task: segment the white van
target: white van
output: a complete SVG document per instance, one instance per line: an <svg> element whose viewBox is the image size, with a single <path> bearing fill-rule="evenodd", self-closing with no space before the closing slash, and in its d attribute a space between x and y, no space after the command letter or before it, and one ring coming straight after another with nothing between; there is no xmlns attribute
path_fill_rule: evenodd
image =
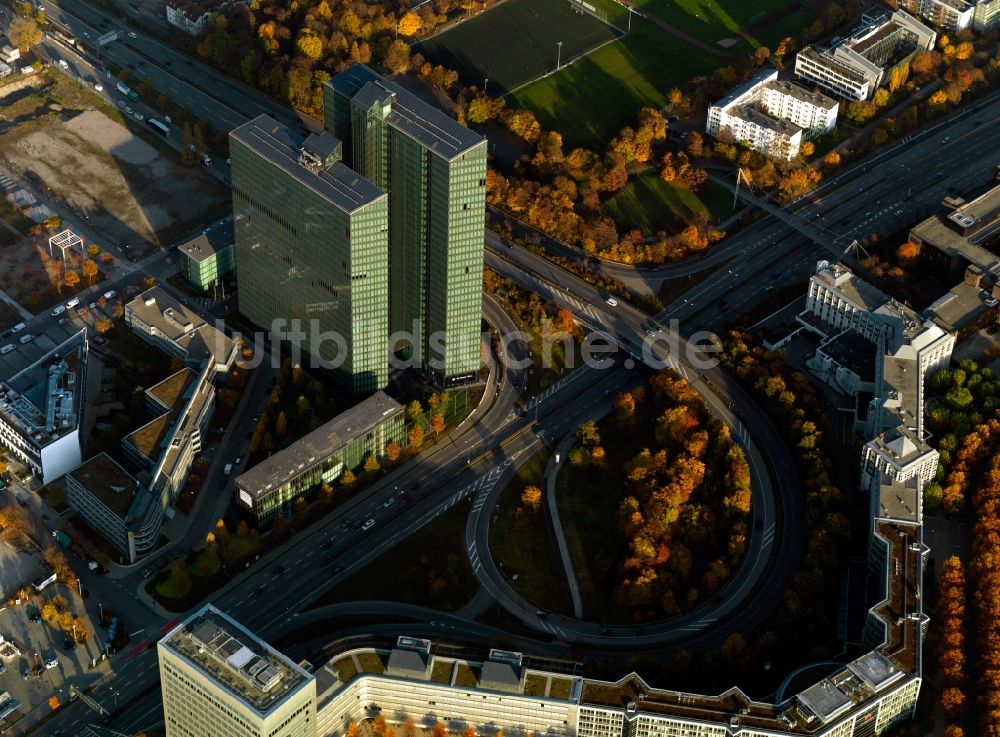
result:
<svg viewBox="0 0 1000 737"><path fill-rule="evenodd" d="M21 331L25 329L26 325L23 321L14 326L11 330L12 333L16 333Z"/></svg>
<svg viewBox="0 0 1000 737"><path fill-rule="evenodd" d="M61 314L66 311L66 307L63 305L58 305L50 312L51 316L57 316Z"/></svg>
<svg viewBox="0 0 1000 737"><path fill-rule="evenodd" d="M20 344L25 344L29 343L34 340L34 336L31 334L26 334L19 339Z"/></svg>
<svg viewBox="0 0 1000 737"><path fill-rule="evenodd" d="M14 344L8 344L0 348L0 355L5 355L11 352L17 348Z"/></svg>
<svg viewBox="0 0 1000 737"><path fill-rule="evenodd" d="M76 307L81 303L78 297L74 297L65 304L65 308L68 309Z"/></svg>

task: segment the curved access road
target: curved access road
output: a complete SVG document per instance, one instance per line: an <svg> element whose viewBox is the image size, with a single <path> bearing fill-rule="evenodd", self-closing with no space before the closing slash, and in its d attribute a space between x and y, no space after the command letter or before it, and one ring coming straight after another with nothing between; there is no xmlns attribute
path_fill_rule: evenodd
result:
<svg viewBox="0 0 1000 737"><path fill-rule="evenodd" d="M489 267L527 288L536 290L557 304L575 307L580 321L611 334L633 358L624 360L626 367L640 360L657 368L669 366L683 375L703 396L711 412L728 425L746 453L751 474L755 522L744 561L725 588L710 601L685 615L638 629L632 626L612 626L552 613L540 618L537 607L523 597L506 582L489 553L489 524L503 484L531 454L523 452L488 493L473 506L465 535L473 566L481 582L502 606L527 624L566 641L595 646L647 648L723 638L733 631L743 631L766 618L785 592L801 552L802 497L797 480L788 471L794 461L777 428L758 404L720 367L691 368L705 357L685 339L627 304L608 305L597 290L534 254L519 252L517 264L502 257L506 254L490 251L487 258ZM555 414L540 421L537 432L554 439L568 430ZM611 398L592 398L581 402L592 414L611 411ZM534 258L529 271L521 268L526 258Z"/></svg>

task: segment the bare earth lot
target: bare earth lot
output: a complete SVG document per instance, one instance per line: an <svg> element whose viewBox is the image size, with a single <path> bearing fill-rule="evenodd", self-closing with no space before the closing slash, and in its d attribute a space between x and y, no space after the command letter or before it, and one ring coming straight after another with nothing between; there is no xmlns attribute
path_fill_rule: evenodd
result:
<svg viewBox="0 0 1000 737"><path fill-rule="evenodd" d="M109 246L130 245L137 256L171 243L223 208L228 198L226 190L200 168L186 169L178 164L174 154L153 146L124 125L97 109L72 110L51 104L53 98L46 89L39 95L43 104L18 117L16 125L6 128L0 138L0 156L13 162L14 171L30 173L29 181L40 184L87 216L91 232ZM53 209L60 210L57 198Z"/></svg>

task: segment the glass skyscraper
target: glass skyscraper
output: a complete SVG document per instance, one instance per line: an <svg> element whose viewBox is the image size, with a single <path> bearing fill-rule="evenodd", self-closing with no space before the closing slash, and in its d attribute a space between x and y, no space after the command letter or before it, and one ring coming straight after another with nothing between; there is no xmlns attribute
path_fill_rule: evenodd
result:
<svg viewBox="0 0 1000 737"><path fill-rule="evenodd" d="M331 368L342 385L354 393L367 393L383 388L388 381L389 199L384 191L340 162L341 143L328 131L302 138L264 114L231 132L230 141L236 264L239 311L257 325L275 334L300 333L299 338L288 337L324 367Z"/></svg>
<svg viewBox="0 0 1000 737"><path fill-rule="evenodd" d="M345 163L389 194L389 312L391 332L413 337L393 340L410 344L417 365L433 372L444 386L473 379L480 367L480 332L485 215L486 139L360 63L331 78L324 87L325 128L343 142Z"/></svg>

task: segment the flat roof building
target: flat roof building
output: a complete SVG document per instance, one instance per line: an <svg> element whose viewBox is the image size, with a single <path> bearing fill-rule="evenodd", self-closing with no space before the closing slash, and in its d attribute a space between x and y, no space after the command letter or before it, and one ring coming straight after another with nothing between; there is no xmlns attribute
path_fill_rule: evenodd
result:
<svg viewBox="0 0 1000 737"><path fill-rule="evenodd" d="M126 517L141 487L137 480L103 451L66 474L66 491L67 503L86 520L88 524L125 556L128 552L128 542Z"/></svg>
<svg viewBox="0 0 1000 737"><path fill-rule="evenodd" d="M198 314L157 286L153 286L125 305L125 323L139 336L171 355L178 356L190 367L197 370L207 361L214 372L225 373L231 369L237 357L237 345L225 333L208 324Z"/></svg>
<svg viewBox="0 0 1000 737"><path fill-rule="evenodd" d="M953 278L960 279L967 266L974 265L985 273L997 270L1000 263L1000 184L1000 166L998 166L996 179L991 187L969 202L958 196L950 196L943 199L939 211L917 224L910 231L908 240L918 246L920 260L936 268L947 269Z"/></svg>
<svg viewBox="0 0 1000 737"><path fill-rule="evenodd" d="M485 213L487 140L363 64L354 64L324 84L324 124L344 144L344 162L389 193L389 311L391 332L412 348L412 364L432 373L443 386L476 379L481 365L481 322Z"/></svg>
<svg viewBox="0 0 1000 737"><path fill-rule="evenodd" d="M809 84L817 86L835 96L850 100L866 100L871 98L877 88L885 82L892 68L907 63L917 51L933 49L936 33L904 11L898 10L892 13L880 12L863 16L861 24L844 39L834 39L828 47L807 46L796 54L795 75Z"/></svg>
<svg viewBox="0 0 1000 737"><path fill-rule="evenodd" d="M316 682L314 677L224 613L209 604L168 632L157 644L166 737L273 737L316 737Z"/></svg>
<svg viewBox="0 0 1000 737"><path fill-rule="evenodd" d="M959 32L971 26L975 9L972 3L965 0L900 0L899 5L902 9L922 18L938 28L951 33Z"/></svg>
<svg viewBox="0 0 1000 737"><path fill-rule="evenodd" d="M328 132L302 137L264 114L230 132L236 263L239 309L246 317L272 335L293 342L293 350L304 350L316 365L331 369L336 380L351 392L366 393L383 388L388 381L389 292L388 195L376 185L340 162L341 142Z"/></svg>
<svg viewBox="0 0 1000 737"><path fill-rule="evenodd" d="M237 504L254 515L259 523L269 522L278 514L291 515L296 499L314 493L322 484L335 482L345 471L358 467L370 455L382 458L389 443L405 444L404 407L386 394L380 391L315 430L286 448L275 453L236 478L234 488Z"/></svg>
<svg viewBox="0 0 1000 737"><path fill-rule="evenodd" d="M745 142L755 150L772 157L787 160L797 156L802 139L828 132L835 126L839 104L824 95L806 90L793 83L778 81L778 71L770 68L760 71L752 78L709 107L705 131L712 136L731 136L736 142Z"/></svg>
<svg viewBox="0 0 1000 737"><path fill-rule="evenodd" d="M89 346L84 328L39 355L33 341L27 345L34 348L34 360L0 383L0 444L44 483L49 483L79 465L81 460L81 442L80 431L86 405L86 373ZM29 351L17 351L19 359L29 358Z"/></svg>
<svg viewBox="0 0 1000 737"><path fill-rule="evenodd" d="M220 284L225 276L234 271L234 237L233 222L230 218L206 230L201 234L177 247L183 261L182 270L190 284L200 291L204 292Z"/></svg>

